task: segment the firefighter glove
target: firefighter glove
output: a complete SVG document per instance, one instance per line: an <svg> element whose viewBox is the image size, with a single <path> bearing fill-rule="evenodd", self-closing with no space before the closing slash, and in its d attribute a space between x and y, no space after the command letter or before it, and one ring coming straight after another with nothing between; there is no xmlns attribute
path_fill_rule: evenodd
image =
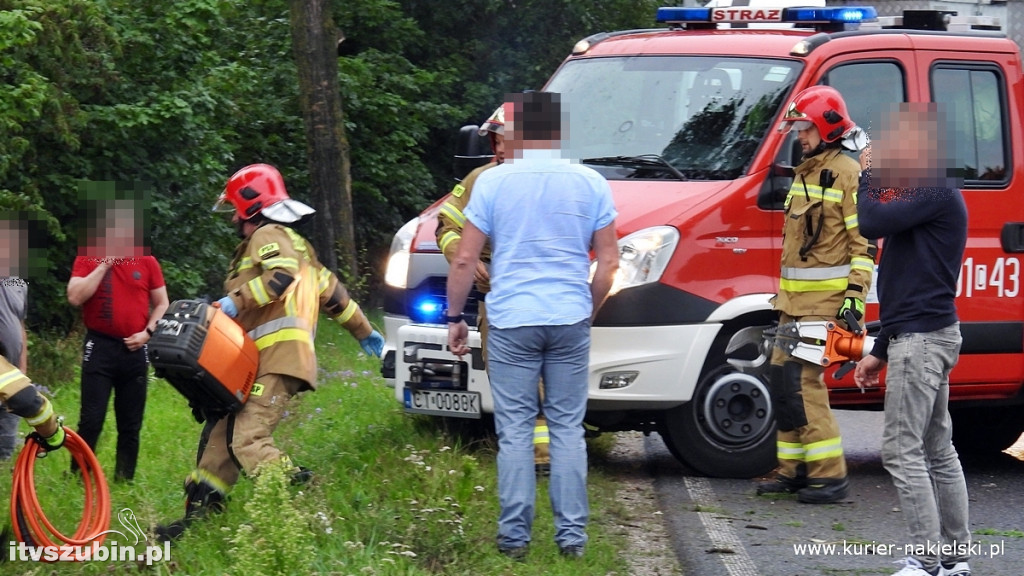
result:
<svg viewBox="0 0 1024 576"><path fill-rule="evenodd" d="M50 451L56 450L60 448L64 445L66 434L64 429L61 423L59 423L55 432L51 435L47 437L43 437L39 432L33 432L27 436L26 441L33 440L44 450L37 456L42 457Z"/></svg>
<svg viewBox="0 0 1024 576"><path fill-rule="evenodd" d="M215 307L218 307L230 317L233 318L237 317L238 313L237 308L231 298L227 296L223 297L215 303Z"/></svg>
<svg viewBox="0 0 1024 576"><path fill-rule="evenodd" d="M384 338L377 330L373 330L369 336L359 341L361 346L367 355L371 355L381 357L384 344Z"/></svg>
<svg viewBox="0 0 1024 576"><path fill-rule="evenodd" d="M862 300L854 297L846 297L843 304L838 313L837 318L845 320L846 312L852 312L856 320L861 320L864 315L865 305Z"/></svg>

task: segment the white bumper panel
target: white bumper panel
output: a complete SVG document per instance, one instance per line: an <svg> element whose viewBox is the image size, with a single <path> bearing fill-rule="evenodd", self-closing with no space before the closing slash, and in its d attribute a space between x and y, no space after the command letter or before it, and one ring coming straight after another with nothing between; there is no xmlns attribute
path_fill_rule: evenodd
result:
<svg viewBox="0 0 1024 576"><path fill-rule="evenodd" d="M691 400L707 355L716 336L721 328L721 324L696 324L696 325L641 327L594 327L591 332L592 340L589 385L589 409L599 411L627 409L658 409L670 407ZM626 387L614 389L600 389L601 378L605 373L638 371L636 379Z"/></svg>
<svg viewBox="0 0 1024 576"><path fill-rule="evenodd" d="M404 403L404 393L405 383L411 380L409 358L422 359L426 358L449 361L459 359L450 353L448 347L448 326L416 324L407 323L396 330L397 337L395 395L397 400ZM467 390L481 393L481 408L484 413L493 413L493 400L485 371L472 369L471 355L467 354L463 359L469 366L467 381ZM471 329L468 338L470 348L479 355L480 343L479 332Z"/></svg>
<svg viewBox="0 0 1024 576"><path fill-rule="evenodd" d="M398 341L397 336L400 328L410 323L409 317L388 315L386 314L383 318L384 326L385 342L381 356L383 358L388 352L397 350L398 346ZM385 378L385 384L395 388L395 379ZM400 358L395 358L397 363Z"/></svg>
<svg viewBox="0 0 1024 576"><path fill-rule="evenodd" d="M588 409L598 411L663 409L691 400L707 355L721 327L720 323L695 325L647 327L593 327L589 382L589 396ZM397 335L394 343L397 347L395 398L402 402L404 383L410 380L410 364L405 358L455 360L447 346L448 328L436 325L409 324L407 320L394 328L386 322L388 333ZM493 401L486 372L469 368L467 390L481 392L481 406L484 412L493 413ZM600 389L601 378L607 372L635 371L639 374L629 386L615 389ZM471 329L469 333L469 346L475 350L480 348L480 333Z"/></svg>

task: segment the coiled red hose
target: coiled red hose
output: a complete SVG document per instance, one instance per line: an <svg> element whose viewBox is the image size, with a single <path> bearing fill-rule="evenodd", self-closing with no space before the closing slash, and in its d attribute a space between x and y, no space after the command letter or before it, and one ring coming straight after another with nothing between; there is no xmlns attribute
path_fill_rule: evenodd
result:
<svg viewBox="0 0 1024 576"><path fill-rule="evenodd" d="M75 556L82 561L91 555L92 544L100 545L105 538L110 522L110 493L104 474L95 455L86 442L75 432L65 427L66 438L63 448L68 450L80 470L85 491L84 507L81 520L73 536L65 536L49 520L42 509L35 490L34 471L38 453L43 449L34 441L28 441L21 451L15 465L11 496L11 516L17 540L36 547L80 546L83 554Z"/></svg>

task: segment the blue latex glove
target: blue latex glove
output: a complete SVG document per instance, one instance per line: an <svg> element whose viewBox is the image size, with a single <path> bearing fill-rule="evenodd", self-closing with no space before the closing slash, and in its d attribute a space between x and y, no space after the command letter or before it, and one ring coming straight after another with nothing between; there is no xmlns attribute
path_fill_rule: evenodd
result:
<svg viewBox="0 0 1024 576"><path fill-rule="evenodd" d="M374 329L369 336L359 341L361 346L367 355L372 355L377 357L381 357L385 341L382 335Z"/></svg>
<svg viewBox="0 0 1024 576"><path fill-rule="evenodd" d="M227 295L219 300L218 299L217 303L220 309L230 317L233 318L237 317L238 312L236 307L232 300Z"/></svg>

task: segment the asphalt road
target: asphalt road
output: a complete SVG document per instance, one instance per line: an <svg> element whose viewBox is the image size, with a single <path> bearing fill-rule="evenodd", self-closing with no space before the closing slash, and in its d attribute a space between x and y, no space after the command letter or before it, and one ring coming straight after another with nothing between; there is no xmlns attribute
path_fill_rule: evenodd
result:
<svg viewBox="0 0 1024 576"><path fill-rule="evenodd" d="M671 456L656 433L644 439L644 452L675 551L686 576L787 576L890 575L901 567L893 562L905 556L903 547L907 534L894 487L879 458L881 413L838 411L852 487L847 501L831 505L809 505L798 503L793 495L776 498L754 496L754 480L709 479L694 475ZM970 503L971 528L977 554L971 561L972 573L984 576L1021 576L1024 572L1024 463L1001 454L984 462L965 461Z"/></svg>

